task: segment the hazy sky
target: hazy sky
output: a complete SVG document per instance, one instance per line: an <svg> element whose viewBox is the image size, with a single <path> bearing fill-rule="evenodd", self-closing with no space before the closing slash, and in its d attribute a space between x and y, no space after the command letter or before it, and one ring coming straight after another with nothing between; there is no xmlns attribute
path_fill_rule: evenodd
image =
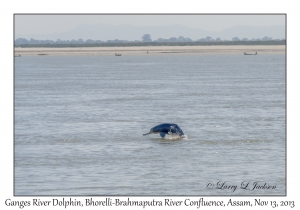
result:
<svg viewBox="0 0 300 210"><path fill-rule="evenodd" d="M15 35L34 34L49 34L65 32L69 31L79 26L84 25L109 24L116 25L122 25L127 24L135 26L164 26L177 24L193 28L197 28L210 31L219 31L230 27L239 25L258 26L285 25L285 15L15 15Z"/></svg>

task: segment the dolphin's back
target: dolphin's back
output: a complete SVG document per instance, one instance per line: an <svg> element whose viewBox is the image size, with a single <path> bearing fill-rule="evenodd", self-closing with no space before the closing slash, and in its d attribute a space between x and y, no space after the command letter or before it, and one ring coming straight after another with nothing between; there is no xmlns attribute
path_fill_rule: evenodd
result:
<svg viewBox="0 0 300 210"><path fill-rule="evenodd" d="M183 132L177 124L164 123L159 125L158 125L152 128L153 132L161 132L168 133L177 134L181 136L185 134Z"/></svg>

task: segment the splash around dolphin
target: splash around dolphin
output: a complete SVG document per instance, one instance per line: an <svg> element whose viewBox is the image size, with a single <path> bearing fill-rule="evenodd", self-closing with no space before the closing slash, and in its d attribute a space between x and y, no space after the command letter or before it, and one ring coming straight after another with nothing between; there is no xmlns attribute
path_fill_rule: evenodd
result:
<svg viewBox="0 0 300 210"><path fill-rule="evenodd" d="M149 133L143 134L143 136L150 134L155 134L159 133L162 138L164 138L166 134L173 135L177 135L181 137L184 137L184 133L183 132L177 124L164 123L159 125L158 125L152 128L151 128Z"/></svg>

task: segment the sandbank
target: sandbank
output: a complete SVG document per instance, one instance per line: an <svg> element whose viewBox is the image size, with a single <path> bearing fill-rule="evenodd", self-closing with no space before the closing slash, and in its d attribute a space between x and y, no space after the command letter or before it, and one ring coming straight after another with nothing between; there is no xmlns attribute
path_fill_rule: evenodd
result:
<svg viewBox="0 0 300 210"><path fill-rule="evenodd" d="M286 50L286 45L229 45L223 46L217 45L219 46L149 46L127 47L99 47L65 48L23 48L17 47L13 50L15 55L28 56L73 56L79 55L90 56L113 56L117 53L123 56L132 55L176 55L180 54L184 55L195 54L241 54L241 56L244 52L249 53L267 54L285 54Z"/></svg>

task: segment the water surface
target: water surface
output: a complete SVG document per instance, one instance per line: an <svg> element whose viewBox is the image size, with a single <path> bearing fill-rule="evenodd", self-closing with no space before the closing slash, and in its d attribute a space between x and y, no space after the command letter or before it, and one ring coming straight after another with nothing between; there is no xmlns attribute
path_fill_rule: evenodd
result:
<svg viewBox="0 0 300 210"><path fill-rule="evenodd" d="M172 55L148 56L36 56L15 58L15 120L14 187L15 195L213 195L285 195L286 186L285 151L285 55L261 55L255 56L233 55ZM158 135L141 136L152 127L161 123L177 123L188 137L184 139L163 139ZM274 189L245 190L240 188L242 181L251 182L256 181L277 187ZM218 181L239 187L233 192L229 189L216 189ZM212 190L207 188L209 182L213 184Z"/></svg>

